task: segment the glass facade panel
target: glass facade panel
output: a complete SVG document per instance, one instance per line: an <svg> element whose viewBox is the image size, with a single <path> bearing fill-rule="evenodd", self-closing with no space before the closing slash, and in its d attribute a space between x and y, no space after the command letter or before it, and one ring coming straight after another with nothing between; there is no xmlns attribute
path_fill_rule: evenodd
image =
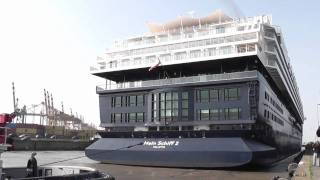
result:
<svg viewBox="0 0 320 180"><path fill-rule="evenodd" d="M214 89L212 90L210 90L210 101L218 101L219 99L219 95L218 90Z"/></svg>
<svg viewBox="0 0 320 180"><path fill-rule="evenodd" d="M200 120L209 120L209 110L207 109L202 109L204 110L200 110Z"/></svg>
<svg viewBox="0 0 320 180"><path fill-rule="evenodd" d="M121 122L121 113L116 113L115 116L115 122L118 122L116 123Z"/></svg>
<svg viewBox="0 0 320 180"><path fill-rule="evenodd" d="M209 100L209 91L207 90L201 90L200 93L200 102L208 102Z"/></svg>
<svg viewBox="0 0 320 180"><path fill-rule="evenodd" d="M137 98L137 106L143 106L144 104L144 95L138 95Z"/></svg>
<svg viewBox="0 0 320 180"><path fill-rule="evenodd" d="M144 122L144 113L137 113L137 122Z"/></svg>
<svg viewBox="0 0 320 180"><path fill-rule="evenodd" d="M226 120L237 120L241 119L241 108L225 108L225 113L224 111L225 119Z"/></svg>
<svg viewBox="0 0 320 180"><path fill-rule="evenodd" d="M166 101L169 101L173 99L171 99L172 95L171 97L171 92L167 93L166 94Z"/></svg>
<svg viewBox="0 0 320 180"><path fill-rule="evenodd" d="M136 113L129 113L129 122L135 122L136 120Z"/></svg>
<svg viewBox="0 0 320 180"><path fill-rule="evenodd" d="M239 98L239 88L228 88L230 89L225 89L225 100L239 100L240 96Z"/></svg>
<svg viewBox="0 0 320 180"><path fill-rule="evenodd" d="M220 116L219 109L210 109L210 120L220 120Z"/></svg>
<svg viewBox="0 0 320 180"><path fill-rule="evenodd" d="M115 99L115 107L121 107L121 96L117 96Z"/></svg>
<svg viewBox="0 0 320 180"><path fill-rule="evenodd" d="M173 101L172 107L175 109L178 109L178 101Z"/></svg>
<svg viewBox="0 0 320 180"><path fill-rule="evenodd" d="M182 117L188 117L188 109L182 109Z"/></svg>
<svg viewBox="0 0 320 180"><path fill-rule="evenodd" d="M182 108L185 109L189 108L189 102L187 100L183 100L185 101L182 101Z"/></svg>
<svg viewBox="0 0 320 180"><path fill-rule="evenodd" d="M130 106L136 106L136 96L129 96Z"/></svg>
<svg viewBox="0 0 320 180"><path fill-rule="evenodd" d="M166 109L171 109L172 107L172 105L170 101L168 102L167 100L166 105Z"/></svg>
<svg viewBox="0 0 320 180"><path fill-rule="evenodd" d="M182 98L183 100L188 99L188 92L182 92L181 95L182 93Z"/></svg>
<svg viewBox="0 0 320 180"><path fill-rule="evenodd" d="M178 93L177 92L173 92L172 95L172 100L178 100Z"/></svg>

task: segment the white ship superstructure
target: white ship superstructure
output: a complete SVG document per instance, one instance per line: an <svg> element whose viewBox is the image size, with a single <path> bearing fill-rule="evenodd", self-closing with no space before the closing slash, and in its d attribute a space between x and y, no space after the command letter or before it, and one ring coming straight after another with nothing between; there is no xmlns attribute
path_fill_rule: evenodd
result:
<svg viewBox="0 0 320 180"><path fill-rule="evenodd" d="M155 64L160 60L162 66L204 61L212 61L216 60L257 55L286 98L294 104L291 108L299 115L299 120L301 123L304 119L301 102L295 77L290 63L290 59L284 42L280 27L272 25L272 17L269 15L264 15L237 19L231 18L220 11L215 11L209 16L203 18L181 17L169 22L163 24L149 23L148 26L150 31L147 35L134 37L123 41L116 41L111 48L107 49L104 57L98 57L96 65L90 69L92 73L98 75L108 72L113 72L145 68L149 68ZM111 83L106 85L98 86L98 90L117 89L142 86L142 81L131 82Z"/></svg>

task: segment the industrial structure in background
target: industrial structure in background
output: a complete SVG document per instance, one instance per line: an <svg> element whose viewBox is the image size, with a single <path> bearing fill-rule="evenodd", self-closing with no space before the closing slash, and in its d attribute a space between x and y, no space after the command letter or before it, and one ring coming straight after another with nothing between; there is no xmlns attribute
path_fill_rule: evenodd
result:
<svg viewBox="0 0 320 180"><path fill-rule="evenodd" d="M11 133L17 136L27 136L31 138L41 138L64 139L81 139L85 140L90 138L94 136L96 132L96 128L91 124L84 123L84 118L82 115L78 115L78 113L73 114L70 107L70 114L65 112L63 102L61 102L61 110L55 108L52 94L44 88L43 94L44 98L43 101L37 104L33 104L30 106L23 105L21 108L19 105L19 98L16 98L16 91L14 83L12 83L13 102L14 110L19 115L7 126L11 129Z"/></svg>

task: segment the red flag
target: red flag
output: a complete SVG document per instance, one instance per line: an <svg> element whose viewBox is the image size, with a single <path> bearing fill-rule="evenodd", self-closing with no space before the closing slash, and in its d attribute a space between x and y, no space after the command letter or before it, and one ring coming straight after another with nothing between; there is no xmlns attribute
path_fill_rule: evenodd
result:
<svg viewBox="0 0 320 180"><path fill-rule="evenodd" d="M159 58L158 57L158 62L149 68L148 72L149 70L149 72L158 67L161 65L161 62Z"/></svg>

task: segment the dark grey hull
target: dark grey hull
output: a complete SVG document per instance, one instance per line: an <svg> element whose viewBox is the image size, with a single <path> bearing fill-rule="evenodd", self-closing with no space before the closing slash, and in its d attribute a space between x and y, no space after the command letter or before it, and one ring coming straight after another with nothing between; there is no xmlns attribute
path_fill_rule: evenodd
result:
<svg viewBox="0 0 320 180"><path fill-rule="evenodd" d="M152 166L177 167L207 168L226 167L233 167L242 166L250 164L266 165L279 160L275 148L250 140L238 137L234 138L159 138L155 139L151 138L103 138L88 147L85 152L88 157L94 160L107 163L133 165Z"/></svg>

